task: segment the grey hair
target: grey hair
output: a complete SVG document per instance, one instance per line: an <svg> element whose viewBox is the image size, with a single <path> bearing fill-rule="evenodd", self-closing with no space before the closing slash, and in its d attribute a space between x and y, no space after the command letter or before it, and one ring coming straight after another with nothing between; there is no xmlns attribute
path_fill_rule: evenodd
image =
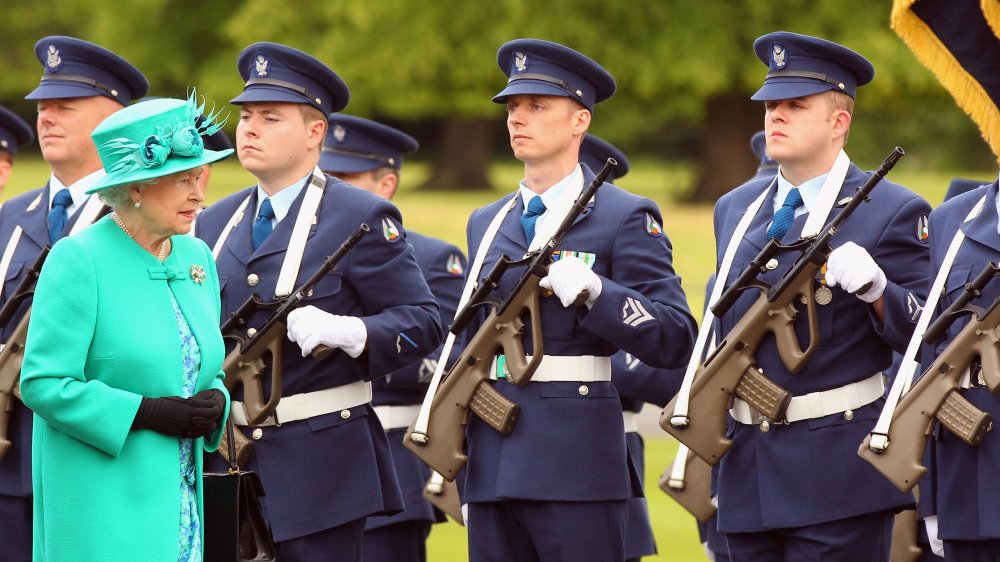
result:
<svg viewBox="0 0 1000 562"><path fill-rule="evenodd" d="M124 205L132 203L129 194L131 186L136 186L141 190L144 186L154 184L157 179L151 179L114 186L98 192L98 196L102 202L114 209L118 209Z"/></svg>

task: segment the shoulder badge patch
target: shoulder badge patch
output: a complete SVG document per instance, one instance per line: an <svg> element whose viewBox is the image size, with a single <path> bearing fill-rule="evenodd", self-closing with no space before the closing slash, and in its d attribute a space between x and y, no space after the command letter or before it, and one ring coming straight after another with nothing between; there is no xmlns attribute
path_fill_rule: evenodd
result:
<svg viewBox="0 0 1000 562"><path fill-rule="evenodd" d="M556 251L552 253L552 258L553 262L558 261L563 258L573 256L580 259L592 269L596 260L596 255L597 254L577 251L568 250L564 251Z"/></svg>
<svg viewBox="0 0 1000 562"><path fill-rule="evenodd" d="M453 275L464 275L464 269L462 263L461 257L456 254L452 254L447 258L446 268L447 272Z"/></svg>
<svg viewBox="0 0 1000 562"><path fill-rule="evenodd" d="M916 234L918 241L926 243L929 237L928 217L925 213L918 218L916 229Z"/></svg>
<svg viewBox="0 0 1000 562"><path fill-rule="evenodd" d="M384 239L389 242L396 242L401 238L399 230L390 218L386 217L382 219L382 230Z"/></svg>
<svg viewBox="0 0 1000 562"><path fill-rule="evenodd" d="M653 237L660 237L662 234L662 229L659 223L655 220L651 214L647 212L644 218L644 226L647 233L648 234Z"/></svg>

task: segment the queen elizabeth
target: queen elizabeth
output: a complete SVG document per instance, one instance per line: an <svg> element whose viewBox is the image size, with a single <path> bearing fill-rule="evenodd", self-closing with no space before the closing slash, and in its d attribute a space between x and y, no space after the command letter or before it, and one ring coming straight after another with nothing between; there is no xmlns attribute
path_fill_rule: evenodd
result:
<svg viewBox="0 0 1000 562"><path fill-rule="evenodd" d="M223 342L220 332L220 289L211 252L202 241L187 235L205 194L197 181L201 166L224 158L233 152L205 150L201 139L219 128L208 120L199 127L195 121L202 111L192 99L156 99L130 106L109 116L92 134L107 175L92 188L113 211L88 229L55 244L40 274L29 326L21 383L22 400L35 414L33 442L34 554L35 561L201 560L203 556L202 501L201 492L202 452L217 449L228 408L228 397L222 380Z"/></svg>

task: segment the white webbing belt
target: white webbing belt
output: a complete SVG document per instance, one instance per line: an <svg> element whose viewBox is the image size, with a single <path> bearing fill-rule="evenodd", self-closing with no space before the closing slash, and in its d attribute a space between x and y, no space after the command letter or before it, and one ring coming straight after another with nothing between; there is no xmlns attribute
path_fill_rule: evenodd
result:
<svg viewBox="0 0 1000 562"><path fill-rule="evenodd" d="M275 297L279 298L290 295L293 290L297 278L309 233L312 226L318 219L317 213L326 183L326 177L317 165L313 171L295 222L275 288Z"/></svg>
<svg viewBox="0 0 1000 562"><path fill-rule="evenodd" d="M612 377L612 370L610 357L602 356L561 356L543 355L542 359L531 378L531 382L601 382L610 381ZM498 372L498 357L494 357L490 369L490 379L506 378L506 374ZM532 356L528 355L525 360L530 361Z"/></svg>
<svg viewBox="0 0 1000 562"><path fill-rule="evenodd" d="M966 236L960 226L952 239L929 293L905 352L882 411L876 425L870 433L871 438L869 448L874 451L884 451L888 446L888 433L894 411L902 395L908 391L920 364L914 360L922 343L923 337L930 323L958 252ZM978 216L987 200L984 195L974 206L965 219L963 224ZM968 370L962 378L968 385Z"/></svg>
<svg viewBox="0 0 1000 562"><path fill-rule="evenodd" d="M508 204L501 207L489 225L477 249L475 258L467 273L466 281L456 309L456 316L465 306L469 300L475 286L487 252L491 244L509 211L516 205L519 194L515 192ZM455 334L449 331L447 336L416 420L414 426L414 432L426 434L430 415L430 408L444 372L449 357L456 338Z"/></svg>
<svg viewBox="0 0 1000 562"><path fill-rule="evenodd" d="M69 236L75 234L92 225L104 207L104 205L97 195L90 195L85 202L78 216L76 221L70 231Z"/></svg>
<svg viewBox="0 0 1000 562"><path fill-rule="evenodd" d="M22 235L22 229L20 225L16 225L8 242L2 257L0 260L0 285L6 279L11 260Z"/></svg>
<svg viewBox="0 0 1000 562"><path fill-rule="evenodd" d="M277 425L290 422L302 420L347 409L365 404L371 401L372 396L371 383L361 381L318 391L298 394L282 397L274 413L258 425L263 426ZM230 414L233 421L236 425L243 426L249 425L244 404L238 401L232 401Z"/></svg>
<svg viewBox="0 0 1000 562"><path fill-rule="evenodd" d="M879 399L885 392L884 376L879 372L866 379L828 390L792 397L785 414L783 421L789 423L811 419L815 419L863 407ZM748 403L734 396L734 405L729 411L734 420L740 423L750 425L757 419Z"/></svg>
<svg viewBox="0 0 1000 562"><path fill-rule="evenodd" d="M381 405L379 406L374 406L374 410L381 423L382 427L387 432L394 429L407 428L413 421L419 413L420 405Z"/></svg>
<svg viewBox="0 0 1000 562"><path fill-rule="evenodd" d="M625 433L634 433L638 432L638 413L630 410L622 410L624 429Z"/></svg>
<svg viewBox="0 0 1000 562"><path fill-rule="evenodd" d="M245 210L252 196L248 195L240 204L223 229L212 250L213 259L217 259L229 236L238 223L243 219Z"/></svg>

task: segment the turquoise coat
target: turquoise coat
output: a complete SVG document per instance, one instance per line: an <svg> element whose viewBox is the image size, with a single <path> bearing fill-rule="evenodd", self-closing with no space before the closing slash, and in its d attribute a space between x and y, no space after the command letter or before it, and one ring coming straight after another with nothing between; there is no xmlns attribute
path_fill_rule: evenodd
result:
<svg viewBox="0 0 1000 562"><path fill-rule="evenodd" d="M225 349L220 331L220 289L211 252L203 242L190 236L172 236L172 251L162 265L106 217L84 232L57 242L44 265L37 287L28 333L21 383L23 402L35 412L33 439L34 561L177 561L180 523L180 468L178 439L148 430L130 430L142 397L180 395L183 377L181 344L170 297L172 291L200 347L202 359L196 392L213 387L225 392L221 368ZM221 430L195 444L195 451L217 449L221 435ZM202 455L197 454L199 511L200 512ZM205 275L195 275L198 265Z"/></svg>

